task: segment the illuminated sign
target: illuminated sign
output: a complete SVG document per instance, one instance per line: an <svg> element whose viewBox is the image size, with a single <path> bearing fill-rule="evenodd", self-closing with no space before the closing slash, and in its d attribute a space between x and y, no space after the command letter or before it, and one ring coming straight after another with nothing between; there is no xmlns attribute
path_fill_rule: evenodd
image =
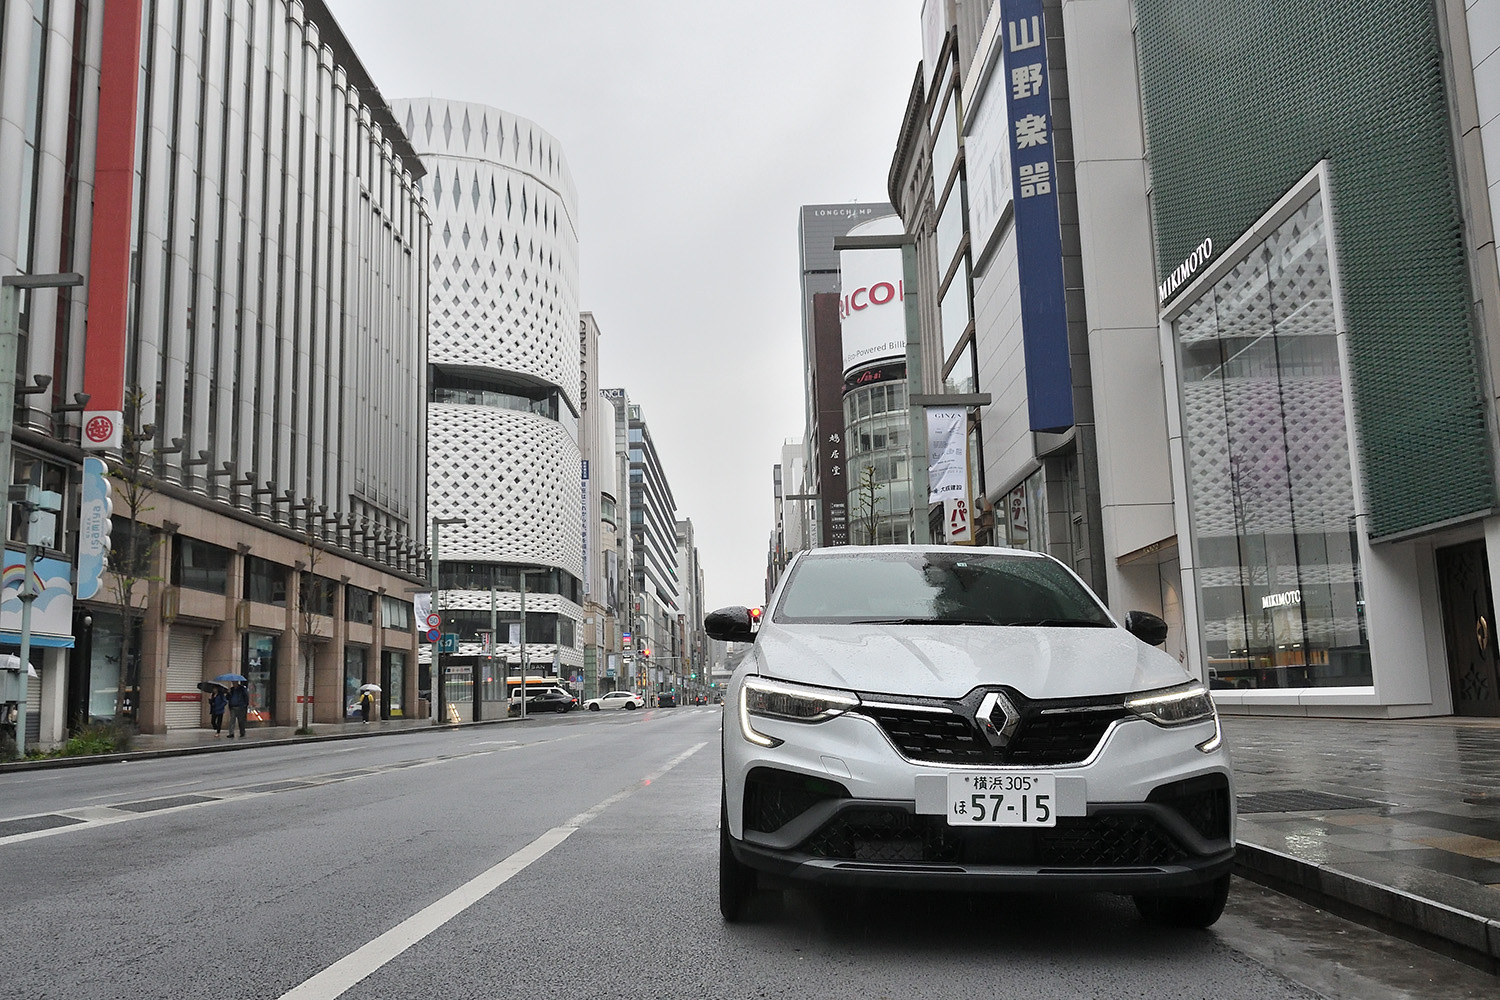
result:
<svg viewBox="0 0 1500 1000"><path fill-rule="evenodd" d="M1300 589L1263 596L1261 600L1262 609L1267 610L1275 608L1300 605L1302 601L1302 595Z"/></svg>

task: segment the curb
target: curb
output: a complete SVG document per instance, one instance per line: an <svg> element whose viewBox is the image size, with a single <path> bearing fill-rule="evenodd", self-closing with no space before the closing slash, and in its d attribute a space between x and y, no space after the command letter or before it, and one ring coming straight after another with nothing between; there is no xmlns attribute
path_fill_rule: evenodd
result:
<svg viewBox="0 0 1500 1000"><path fill-rule="evenodd" d="M1236 874L1317 903L1341 904L1330 908L1354 911L1343 915L1372 918L1376 924L1410 929L1430 941L1444 942L1458 952L1456 957L1467 958L1495 971L1495 963L1500 963L1500 920L1455 905L1439 902L1411 892L1383 884L1325 863L1313 863L1264 846L1241 841L1237 844ZM1461 897L1464 890L1491 892L1463 884L1454 886Z"/></svg>
<svg viewBox="0 0 1500 1000"><path fill-rule="evenodd" d="M0 773L55 769L206 754L247 750L263 747L280 747L308 743L329 742L407 734L421 734L524 721L520 717L426 726L418 725L373 731L341 732L256 740L245 739L237 743L228 742L181 747L127 751L119 753L51 758L0 763Z"/></svg>

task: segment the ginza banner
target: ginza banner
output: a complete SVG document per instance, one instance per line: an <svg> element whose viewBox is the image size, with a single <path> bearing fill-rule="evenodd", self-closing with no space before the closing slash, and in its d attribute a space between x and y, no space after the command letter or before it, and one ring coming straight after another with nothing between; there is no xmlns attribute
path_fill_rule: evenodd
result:
<svg viewBox="0 0 1500 1000"><path fill-rule="evenodd" d="M967 435L967 407L930 407L926 410L928 439L929 483L929 504L965 496L967 473L965 448Z"/></svg>

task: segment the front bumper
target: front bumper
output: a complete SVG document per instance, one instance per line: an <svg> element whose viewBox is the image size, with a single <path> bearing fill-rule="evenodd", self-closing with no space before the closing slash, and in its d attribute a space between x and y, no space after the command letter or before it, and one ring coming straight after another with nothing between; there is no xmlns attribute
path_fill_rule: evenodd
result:
<svg viewBox="0 0 1500 1000"><path fill-rule="evenodd" d="M784 879L834 885L1009 891L1189 892L1232 871L1235 854L1230 761L1224 748L1206 754L1197 747L1216 732L1212 722L1165 730L1141 719L1113 724L1085 760L1070 765L1026 768L990 767L984 771L1046 771L1058 776L1056 827L949 826L942 797L947 774L966 769L906 760L871 720L853 715L818 724L764 723L783 744L758 748L740 737L736 723L726 715L724 767L731 850L742 864Z"/></svg>

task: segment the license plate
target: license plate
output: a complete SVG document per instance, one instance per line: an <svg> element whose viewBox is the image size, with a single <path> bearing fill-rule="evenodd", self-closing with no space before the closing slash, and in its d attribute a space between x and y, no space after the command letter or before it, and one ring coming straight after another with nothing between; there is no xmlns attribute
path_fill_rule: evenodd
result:
<svg viewBox="0 0 1500 1000"><path fill-rule="evenodd" d="M949 826L1005 826L1052 827L1056 825L1056 804L1055 775L1043 773L1008 772L982 773L951 773L948 777L948 807L947 821Z"/></svg>

